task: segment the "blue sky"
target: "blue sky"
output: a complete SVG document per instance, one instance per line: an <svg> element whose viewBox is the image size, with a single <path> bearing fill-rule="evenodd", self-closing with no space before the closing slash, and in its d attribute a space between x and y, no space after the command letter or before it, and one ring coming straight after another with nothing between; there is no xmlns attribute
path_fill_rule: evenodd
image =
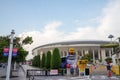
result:
<svg viewBox="0 0 120 80"><path fill-rule="evenodd" d="M0 25L2 29L0 29L0 34L9 34L11 30L11 29L15 29L17 35L18 34L19 34L26 31L37 30L41 30L44 26L45 25L50 22L55 21L61 21L64 23L63 25L59 27L59 30L66 32L67 31L74 31L77 26L76 23L77 23L76 20L79 20L81 24L79 24L77 25L84 26L89 25L93 25L93 27L96 27L97 23L91 22L89 22L89 20L96 17L100 15L103 7L105 7L108 2L108 0L0 0Z"/></svg>
<svg viewBox="0 0 120 80"><path fill-rule="evenodd" d="M33 44L24 46L24 48L30 52L30 55L26 58L30 58L32 57L31 52L32 49L38 46L43 45L49 43L65 41L78 40L111 40L107 38L110 34L114 35L115 38L120 37L120 0L0 0L0 35L6 35L10 34L11 30L14 29L16 33L16 36L18 36L22 39L23 39L27 36L31 36L33 39Z"/></svg>

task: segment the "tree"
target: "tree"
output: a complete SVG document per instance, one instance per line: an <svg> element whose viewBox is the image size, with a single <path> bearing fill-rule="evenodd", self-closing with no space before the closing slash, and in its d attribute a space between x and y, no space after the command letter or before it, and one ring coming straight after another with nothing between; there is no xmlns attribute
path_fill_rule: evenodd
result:
<svg viewBox="0 0 120 80"><path fill-rule="evenodd" d="M18 52L16 53L18 53L16 57L12 57L12 66L15 61L18 62L24 62L26 57L28 53L28 51L24 50L22 45L20 43L20 38L18 37L14 37L13 44L13 48L18 48ZM8 57L5 57L3 54L3 48L7 47L8 48L10 43L10 39L9 36L0 36L0 62L7 62L8 61ZM25 45L30 44L34 41L32 41L32 37L29 38L31 39L26 40L26 38L22 41L24 44ZM11 77L12 75L12 70L11 72Z"/></svg>
<svg viewBox="0 0 120 80"><path fill-rule="evenodd" d="M86 55L82 56L81 60L88 60L90 63L94 61L93 60L90 54L84 54Z"/></svg>
<svg viewBox="0 0 120 80"><path fill-rule="evenodd" d="M104 60L108 63L111 63L112 62L112 58L110 57L108 57Z"/></svg>
<svg viewBox="0 0 120 80"><path fill-rule="evenodd" d="M49 51L48 50L45 62L45 67L48 69L50 69L51 57L51 52Z"/></svg>
<svg viewBox="0 0 120 80"><path fill-rule="evenodd" d="M14 61L21 62L25 61L25 59L28 53L28 51L24 50L22 45L20 43L20 38L19 37L15 37L13 42L13 44L14 42L13 47L18 48L18 52L17 56L12 58L13 63ZM3 48L5 47L9 47L9 44L10 40L8 36L0 36L0 62L7 62L8 57L4 57L3 54ZM26 40L26 38L22 41L24 44L25 45L30 44L34 41L32 41L32 37L29 37L31 38Z"/></svg>
<svg viewBox="0 0 120 80"><path fill-rule="evenodd" d="M26 60L26 56L28 55L28 51L25 51L22 47L18 49L17 56L13 57L12 58L12 62L16 62L15 61L19 63L20 62L25 62Z"/></svg>
<svg viewBox="0 0 120 80"><path fill-rule="evenodd" d="M9 47L9 38L6 36L0 36L0 62L7 62L7 57L4 57L3 52L3 48L8 47Z"/></svg>
<svg viewBox="0 0 120 80"><path fill-rule="evenodd" d="M33 43L32 37L27 36L22 42L22 44L26 44L24 45L29 44Z"/></svg>
<svg viewBox="0 0 120 80"><path fill-rule="evenodd" d="M61 60L59 50L58 48L55 48L53 52L53 54L51 60L51 69L59 69L61 64Z"/></svg>
<svg viewBox="0 0 120 80"><path fill-rule="evenodd" d="M32 61L32 65L36 67L40 67L40 55L37 55L36 57L35 55Z"/></svg>
<svg viewBox="0 0 120 80"><path fill-rule="evenodd" d="M45 53L43 53L42 58L42 60L41 63L42 61L41 66L43 69L45 66Z"/></svg>

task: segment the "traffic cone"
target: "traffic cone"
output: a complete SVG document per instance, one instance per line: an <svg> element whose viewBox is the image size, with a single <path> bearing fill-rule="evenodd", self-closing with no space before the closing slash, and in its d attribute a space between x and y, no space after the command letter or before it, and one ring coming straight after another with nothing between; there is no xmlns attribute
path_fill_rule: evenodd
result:
<svg viewBox="0 0 120 80"><path fill-rule="evenodd" d="M108 77L111 77L112 76L111 71L108 71L108 75L107 73Z"/></svg>

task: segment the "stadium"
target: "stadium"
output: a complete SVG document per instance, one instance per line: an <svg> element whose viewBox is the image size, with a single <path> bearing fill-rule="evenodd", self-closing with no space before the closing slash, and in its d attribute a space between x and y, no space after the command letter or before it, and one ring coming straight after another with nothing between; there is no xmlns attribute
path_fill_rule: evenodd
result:
<svg viewBox="0 0 120 80"><path fill-rule="evenodd" d="M97 62L101 61L104 62L105 58L110 57L112 57L112 48L103 48L99 47L103 44L107 44L111 42L109 41L101 41L97 40L95 41L73 41L59 42L53 43L42 45L37 47L32 50L32 54L35 56L36 55L42 55L44 53L48 53L46 52L50 51L52 52L54 48L58 48L60 52L61 57L67 56L69 53L69 49L72 48L73 48L76 56L76 58L80 59L78 58L80 58L86 54L90 54L92 56L93 60L93 62Z"/></svg>

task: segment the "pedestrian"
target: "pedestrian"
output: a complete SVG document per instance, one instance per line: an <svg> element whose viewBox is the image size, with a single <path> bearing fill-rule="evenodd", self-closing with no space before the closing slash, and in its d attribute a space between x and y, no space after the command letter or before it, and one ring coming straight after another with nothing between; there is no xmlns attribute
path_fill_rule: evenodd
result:
<svg viewBox="0 0 120 80"><path fill-rule="evenodd" d="M74 72L74 68L72 66L71 71L72 76Z"/></svg>
<svg viewBox="0 0 120 80"><path fill-rule="evenodd" d="M96 69L96 65L94 63L93 65L94 69Z"/></svg>

